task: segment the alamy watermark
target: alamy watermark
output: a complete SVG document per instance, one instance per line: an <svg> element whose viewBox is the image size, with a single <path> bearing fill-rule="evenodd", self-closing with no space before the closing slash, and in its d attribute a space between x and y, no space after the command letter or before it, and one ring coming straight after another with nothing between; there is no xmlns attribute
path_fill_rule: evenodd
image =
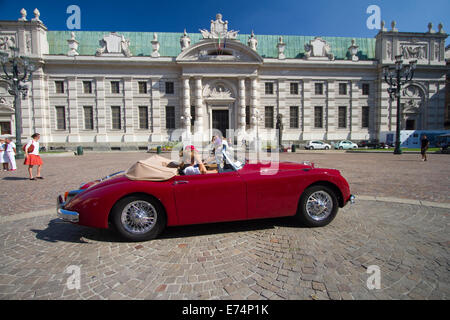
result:
<svg viewBox="0 0 450 320"><path fill-rule="evenodd" d="M377 265L371 265L367 267L366 273L371 275L367 278L366 284L368 289L371 290L377 289L377 290L381 289L381 271L379 266Z"/></svg>
<svg viewBox="0 0 450 320"><path fill-rule="evenodd" d="M81 10L79 6L77 5L71 5L67 7L66 12L66 13L71 15L66 19L66 25L69 30L80 30L81 28Z"/></svg>
<svg viewBox="0 0 450 320"><path fill-rule="evenodd" d="M370 5L368 8L367 6L366 13L371 15L367 18L366 23L367 28L371 30L376 29L381 29L381 10L379 6L377 5Z"/></svg>
<svg viewBox="0 0 450 320"><path fill-rule="evenodd" d="M70 290L76 289L77 290L81 288L81 269L79 266L75 265L71 265L66 268L65 273L71 274L70 275L67 279L66 284L67 288Z"/></svg>

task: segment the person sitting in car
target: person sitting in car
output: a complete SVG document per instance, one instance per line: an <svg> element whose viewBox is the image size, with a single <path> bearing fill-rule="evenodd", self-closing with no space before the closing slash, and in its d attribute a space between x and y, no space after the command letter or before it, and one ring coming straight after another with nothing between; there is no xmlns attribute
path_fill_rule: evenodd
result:
<svg viewBox="0 0 450 320"><path fill-rule="evenodd" d="M204 164L197 150L193 145L188 145L184 150L180 152L181 163L180 164L180 169L184 175L189 175L204 174L208 173Z"/></svg>

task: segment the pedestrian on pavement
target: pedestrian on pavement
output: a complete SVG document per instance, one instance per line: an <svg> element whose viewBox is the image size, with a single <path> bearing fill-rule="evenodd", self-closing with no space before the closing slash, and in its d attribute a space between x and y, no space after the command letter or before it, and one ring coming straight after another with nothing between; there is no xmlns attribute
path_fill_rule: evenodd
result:
<svg viewBox="0 0 450 320"><path fill-rule="evenodd" d="M6 146L5 143L5 139L1 138L0 141L0 162L2 165L2 170L4 171L8 171L9 167L9 160L5 151Z"/></svg>
<svg viewBox="0 0 450 320"><path fill-rule="evenodd" d="M426 135L424 135L421 140L421 149L422 161L427 161L427 157L426 153L428 149L429 145L429 140L428 140Z"/></svg>
<svg viewBox="0 0 450 320"><path fill-rule="evenodd" d="M10 167L9 171L16 171L17 167L16 166L15 156L16 152L16 146L14 142L9 138L6 138L5 140L6 148L5 146L5 151Z"/></svg>
<svg viewBox="0 0 450 320"><path fill-rule="evenodd" d="M24 164L29 166L28 169L30 180L43 179L41 175L41 169L43 162L39 154L39 145L40 133L34 133L31 140L27 144L25 147L25 159ZM37 174L35 179L33 176L33 166L37 165Z"/></svg>

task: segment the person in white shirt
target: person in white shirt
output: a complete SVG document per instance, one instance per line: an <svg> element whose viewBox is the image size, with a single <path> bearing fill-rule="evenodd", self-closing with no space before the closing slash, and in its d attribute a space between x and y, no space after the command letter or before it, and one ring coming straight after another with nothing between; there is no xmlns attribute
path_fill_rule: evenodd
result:
<svg viewBox="0 0 450 320"><path fill-rule="evenodd" d="M17 167L16 166L15 156L16 152L16 146L14 142L11 139L7 138L5 140L6 143L5 152L7 156L7 158L11 167L12 168L8 171L16 171Z"/></svg>
<svg viewBox="0 0 450 320"><path fill-rule="evenodd" d="M5 151L6 146L5 143L5 139L0 139L0 163L2 163L3 171L8 171L9 167L9 160Z"/></svg>
<svg viewBox="0 0 450 320"><path fill-rule="evenodd" d="M29 166L28 169L30 180L43 179L41 175L41 169L43 162L39 154L39 144L40 134L34 133L31 140L27 144L25 148L25 159L24 164ZM32 170L34 165L38 166L37 167L37 174L34 179Z"/></svg>

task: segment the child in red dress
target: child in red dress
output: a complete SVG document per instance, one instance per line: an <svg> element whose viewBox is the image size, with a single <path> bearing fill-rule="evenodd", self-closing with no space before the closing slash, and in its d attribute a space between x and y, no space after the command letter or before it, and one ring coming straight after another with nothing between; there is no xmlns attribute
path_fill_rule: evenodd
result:
<svg viewBox="0 0 450 320"><path fill-rule="evenodd" d="M25 160L24 164L29 166L28 169L30 180L43 179L43 177L41 177L41 168L43 164L43 162L40 156L39 155L39 144L40 134L36 133L35 132L32 136L32 140L29 141L25 148ZM37 167L37 175L35 179L33 176L32 168L36 165Z"/></svg>

